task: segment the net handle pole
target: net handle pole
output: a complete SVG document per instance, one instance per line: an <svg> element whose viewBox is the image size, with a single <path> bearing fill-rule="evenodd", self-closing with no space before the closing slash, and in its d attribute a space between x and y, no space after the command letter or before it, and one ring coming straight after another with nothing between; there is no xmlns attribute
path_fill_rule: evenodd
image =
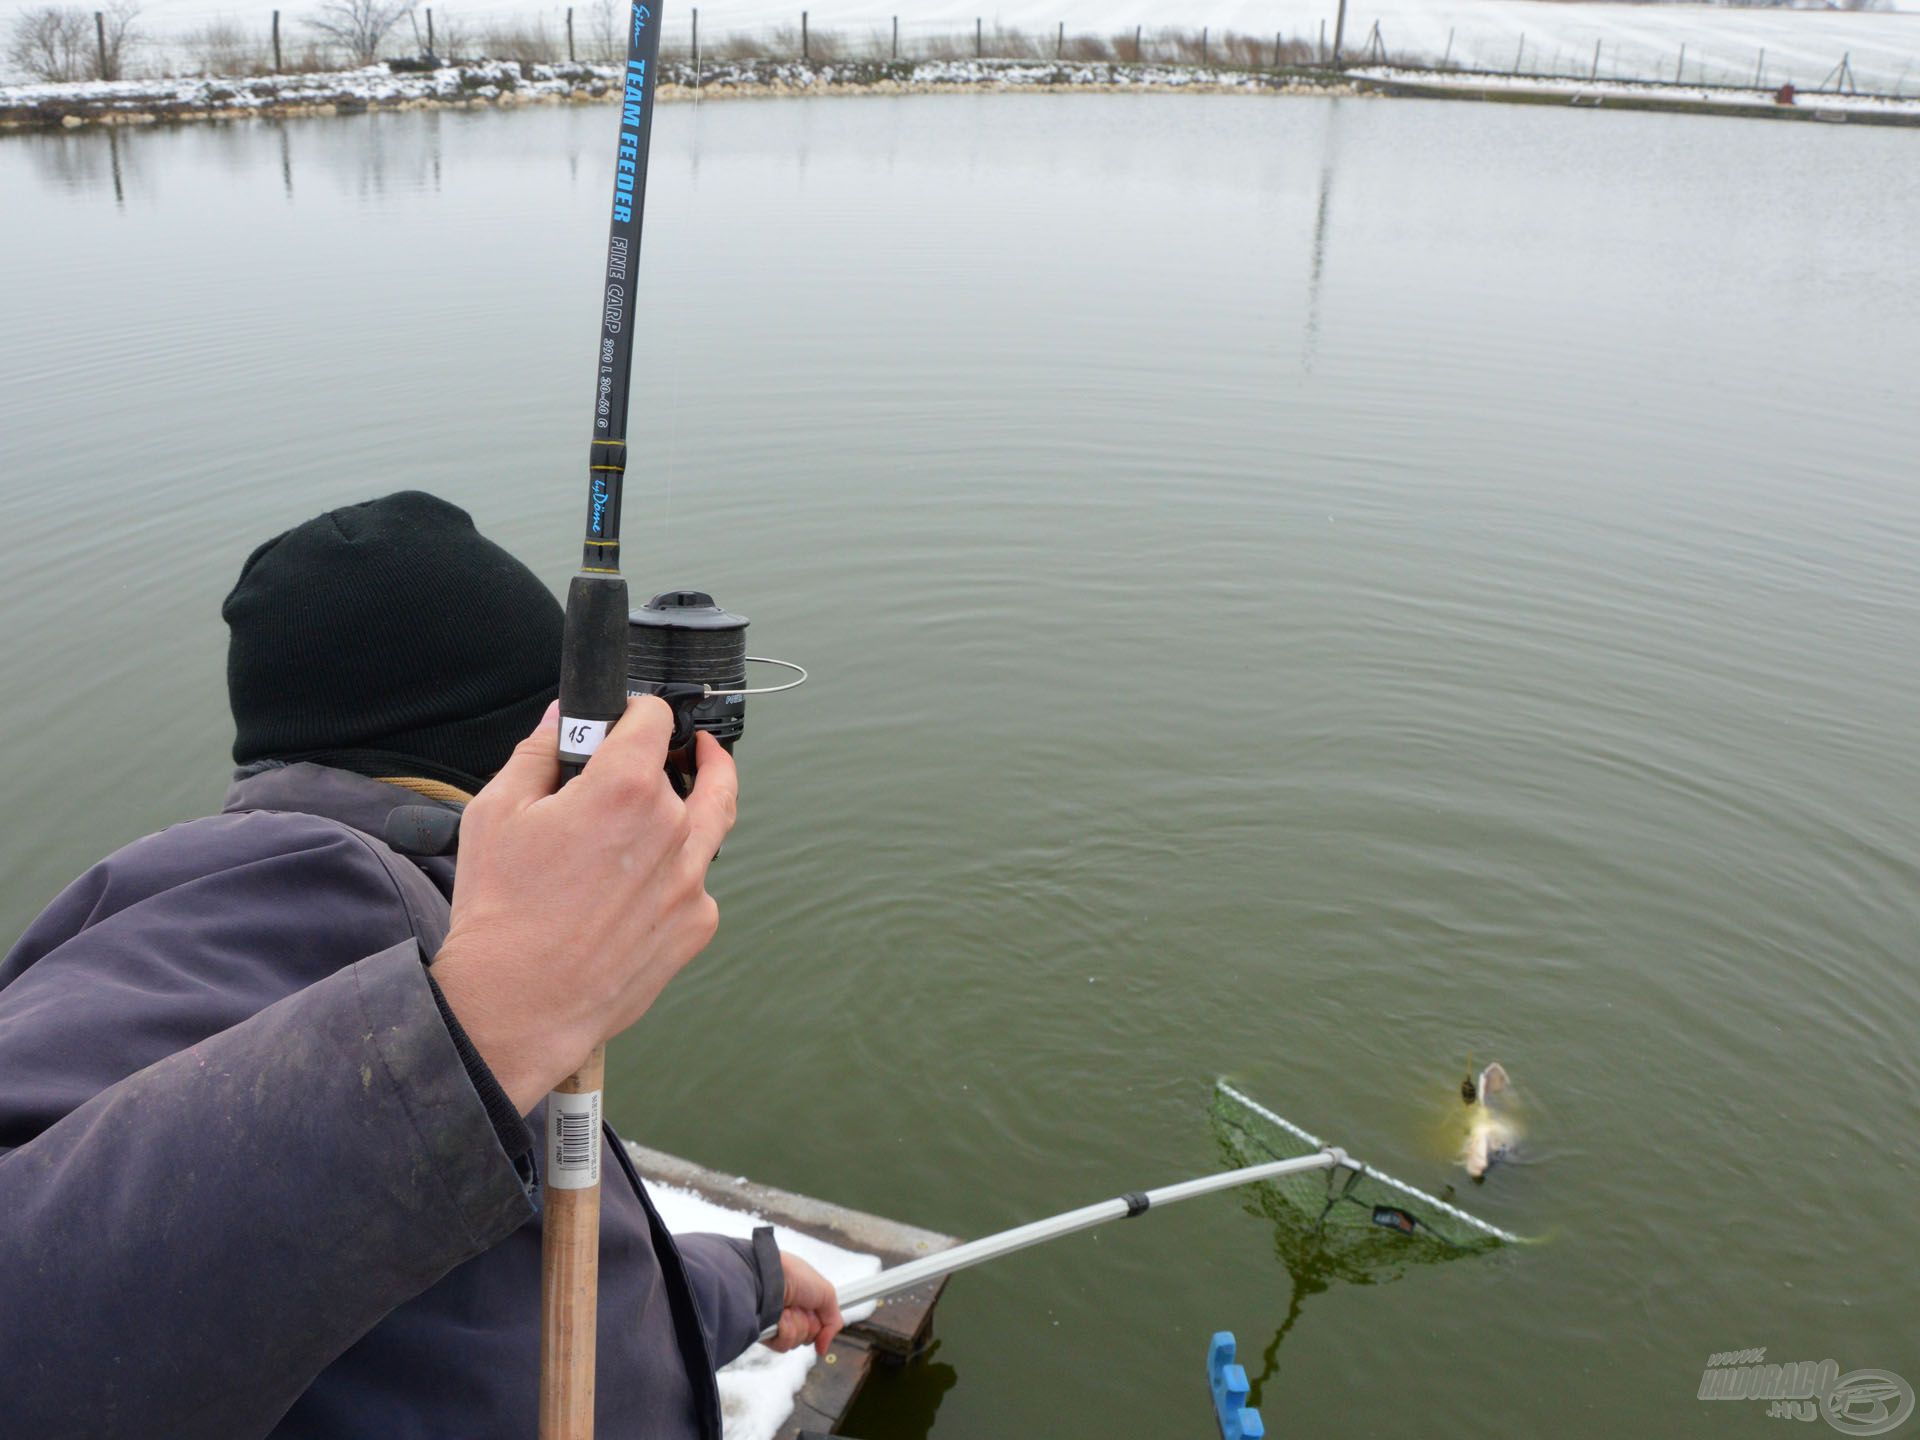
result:
<svg viewBox="0 0 1920 1440"><path fill-rule="evenodd" d="M1349 1163L1342 1151L1331 1149L1317 1153L1203 1176L1144 1192L1134 1192L1039 1220L899 1265L837 1287L837 1300L842 1309L885 1298L972 1266L1110 1221L1135 1217L1154 1207L1304 1171L1332 1168ZM776 1327L768 1327L758 1338L763 1341L772 1338Z"/></svg>

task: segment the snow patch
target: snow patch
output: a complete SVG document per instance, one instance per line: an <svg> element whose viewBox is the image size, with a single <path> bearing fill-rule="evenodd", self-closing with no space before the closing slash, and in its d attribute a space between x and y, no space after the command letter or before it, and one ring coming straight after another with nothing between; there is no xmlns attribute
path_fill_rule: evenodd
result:
<svg viewBox="0 0 1920 1440"><path fill-rule="evenodd" d="M179 108L202 112L253 111L269 107L315 106L356 102L370 106L496 98L511 91L527 98L560 99L593 85L603 94L616 68L481 61L424 72L393 72L383 65L336 72L236 78L195 77L44 84L0 85L0 107L80 105L116 110Z"/></svg>
<svg viewBox="0 0 1920 1440"><path fill-rule="evenodd" d="M717 1375L726 1440L770 1440L793 1409L794 1401L817 1357L809 1346L780 1356L757 1343ZM726 1208L690 1191L665 1184L649 1182L647 1191L667 1228L675 1234L708 1233L747 1239L756 1227L770 1222L751 1210ZM882 1262L872 1254L846 1250L776 1224L775 1237L782 1251L800 1256L838 1286L879 1271ZM850 1321L872 1313L872 1303L847 1312Z"/></svg>

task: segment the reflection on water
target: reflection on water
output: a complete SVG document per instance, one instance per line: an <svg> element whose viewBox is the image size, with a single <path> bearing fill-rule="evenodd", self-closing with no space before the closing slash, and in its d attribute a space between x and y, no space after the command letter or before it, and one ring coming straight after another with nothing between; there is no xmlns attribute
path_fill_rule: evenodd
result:
<svg viewBox="0 0 1920 1440"><path fill-rule="evenodd" d="M1321 168L1314 214L1305 334L1304 369L1312 370L1319 335L1322 279L1327 257L1327 227L1332 191L1334 164L1333 150L1337 128L1337 118L1329 121L1326 132L1326 158Z"/></svg>
<svg viewBox="0 0 1920 1440"><path fill-rule="evenodd" d="M1431 1193L1459 1174L1432 1118L1469 1052L1510 1066L1552 1144L1468 1191L1476 1214L1552 1243L1367 1284L1224 1197L960 1275L941 1308L941 1356L861 1411L866 1437L1186 1434L1202 1423L1197 1336L1276 1334L1266 1395L1299 1429L1417 1435L1499 1397L1499 1434L1665 1434L1693 1421L1670 1381L1716 1349L1766 1344L1916 1376L1907 1288L1920 992L1911 962L1920 805L1920 586L1912 239L1920 220L1908 133L1473 105L1179 96L964 96L668 107L659 113L643 264L626 539L636 589L698 584L754 616L756 642L816 676L743 744L744 817L716 874L722 936L610 1058L609 1112L640 1138L718 1166L962 1236L1210 1167L1207 1088L1219 1073ZM565 107L8 137L1 155L0 273L12 277L0 345L0 725L19 753L1 785L0 918L15 929L100 853L218 802L228 756L219 601L253 543L318 510L407 484L444 492L559 586L576 556L613 112Z"/></svg>
<svg viewBox="0 0 1920 1440"><path fill-rule="evenodd" d="M182 131L152 127L96 126L9 138L7 144L24 152L39 175L61 190L96 194L123 209L130 189L145 185L144 156L149 150L175 154L185 141ZM396 133L389 124L367 126L350 137L325 136L325 174L359 201L376 202L393 193L436 193L441 189L443 156L438 112L421 112L405 131ZM293 199L297 153L315 140L310 121L261 120L196 127L191 133L197 160L249 179L258 177L270 148L284 197Z"/></svg>
<svg viewBox="0 0 1920 1440"><path fill-rule="evenodd" d="M937 1340L901 1365L881 1364L876 1369L844 1423L844 1433L850 1436L886 1435L891 1440L923 1440L934 1433L935 1422L945 1396L960 1382L956 1368L937 1359L943 1343Z"/></svg>
<svg viewBox="0 0 1920 1440"><path fill-rule="evenodd" d="M74 131L53 131L9 141L24 150L44 182L66 191L94 193L111 200L117 208L124 208L130 174L137 177L137 140L124 138L119 127L95 127Z"/></svg>

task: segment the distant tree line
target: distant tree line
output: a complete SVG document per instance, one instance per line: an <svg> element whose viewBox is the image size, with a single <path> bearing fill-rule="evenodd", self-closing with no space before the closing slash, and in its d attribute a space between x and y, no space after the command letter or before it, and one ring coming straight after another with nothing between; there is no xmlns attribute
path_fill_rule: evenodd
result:
<svg viewBox="0 0 1920 1440"><path fill-rule="evenodd" d="M45 6L18 14L9 32L6 54L11 65L43 81L66 82L90 79L113 80L123 78L127 59L140 39L136 24L140 9L129 0L117 0L99 13L73 6Z"/></svg>
<svg viewBox="0 0 1920 1440"><path fill-rule="evenodd" d="M125 79L132 57L147 37L137 23L141 11L135 0L113 0L101 11L72 5L43 5L17 14L8 29L4 54L11 67L41 81L54 83ZM323 47L342 53L358 65L372 64L394 29L411 15L419 0L326 0L302 20ZM264 47L232 20L220 18L187 35L186 44L206 73L240 73L269 69ZM304 70L328 68L326 57L311 50L289 68Z"/></svg>

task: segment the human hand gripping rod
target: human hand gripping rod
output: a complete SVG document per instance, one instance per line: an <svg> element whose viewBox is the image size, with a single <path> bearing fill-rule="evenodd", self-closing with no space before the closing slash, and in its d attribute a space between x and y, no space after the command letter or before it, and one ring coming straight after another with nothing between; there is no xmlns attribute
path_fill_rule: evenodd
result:
<svg viewBox="0 0 1920 1440"><path fill-rule="evenodd" d="M626 707L628 592L619 568L620 525L634 324L632 296L639 255L659 44L659 9L637 1L632 4L612 199L582 564L568 590L559 693L559 754L562 784L577 776ZM600 1046L548 1097L544 1165L540 1411L539 1440L592 1440L594 1426L600 1196L600 1149L604 1048Z"/></svg>

